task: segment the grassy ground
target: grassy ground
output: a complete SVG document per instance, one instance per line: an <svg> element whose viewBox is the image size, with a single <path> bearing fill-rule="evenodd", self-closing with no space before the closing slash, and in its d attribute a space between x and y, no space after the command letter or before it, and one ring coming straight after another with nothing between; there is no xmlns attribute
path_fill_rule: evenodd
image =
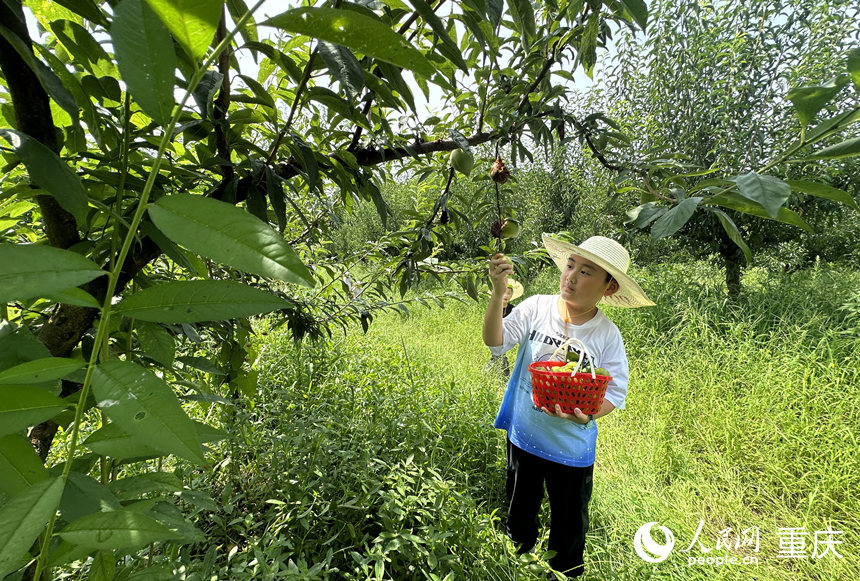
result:
<svg viewBox="0 0 860 581"><path fill-rule="evenodd" d="M588 579L733 580L860 579L860 499L858 343L856 309L840 310L860 283L858 274L820 268L777 280L758 270L746 274L744 294L736 305L724 302L718 273L703 264L672 265L639 273L658 308L608 311L625 336L631 372L627 409L601 419L587 555ZM418 310L407 320L395 315L377 317L366 336L358 329L323 346L296 346L275 331L265 336L260 364L263 396L238 419L230 476L209 484L223 507L206 525L210 539L223 539L211 570L224 579L544 579L548 568L539 554L516 558L503 533L503 434L490 427L503 392L502 378L484 368L489 356L479 337L483 305L454 303L444 309ZM654 521L674 532L675 548L663 563L646 563L634 551L633 538L640 525ZM758 559L756 564L687 564L714 556ZM527 294L555 290L554 273L525 288ZM750 535L758 528L759 547L734 544L741 530ZM790 558L788 530L794 528L795 553L807 558ZM819 554L832 539L830 553L813 559L817 532ZM190 557L189 572L199 568L199 560ZM731 548L715 547L725 537ZM701 521L699 543L692 543Z"/></svg>

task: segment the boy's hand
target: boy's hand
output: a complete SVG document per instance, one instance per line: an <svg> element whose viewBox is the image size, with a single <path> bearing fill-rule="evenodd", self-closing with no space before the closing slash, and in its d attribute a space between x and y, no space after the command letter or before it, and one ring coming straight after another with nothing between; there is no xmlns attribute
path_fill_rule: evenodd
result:
<svg viewBox="0 0 860 581"><path fill-rule="evenodd" d="M493 283L493 291L500 296L503 295L507 287L507 279L509 275L513 273L513 265L503 254L497 253L489 259L489 275Z"/></svg>
<svg viewBox="0 0 860 581"><path fill-rule="evenodd" d="M564 419L570 420L583 425L589 422L589 416L585 414L579 408L575 408L573 414L569 414L562 412L560 405L556 403L555 408L555 412L550 411L547 407L543 407L540 408L543 412L552 417L558 417Z"/></svg>

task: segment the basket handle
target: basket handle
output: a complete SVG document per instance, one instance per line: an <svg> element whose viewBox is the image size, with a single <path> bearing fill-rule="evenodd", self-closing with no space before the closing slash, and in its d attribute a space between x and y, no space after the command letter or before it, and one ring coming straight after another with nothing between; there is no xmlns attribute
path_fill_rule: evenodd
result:
<svg viewBox="0 0 860 581"><path fill-rule="evenodd" d="M557 356L560 351L570 345L576 345L579 349L579 358L574 368L571 373L571 377L576 374L585 356L588 356L592 363L592 369L591 374L593 380L596 376L594 370L594 362L590 355L586 346L580 339L574 337L570 337L562 343L559 346L550 357L550 362ZM562 360L566 360L566 355Z"/></svg>

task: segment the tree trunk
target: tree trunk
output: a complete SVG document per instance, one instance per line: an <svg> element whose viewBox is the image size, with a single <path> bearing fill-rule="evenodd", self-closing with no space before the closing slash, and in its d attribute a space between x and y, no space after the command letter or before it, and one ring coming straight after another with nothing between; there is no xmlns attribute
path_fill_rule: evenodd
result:
<svg viewBox="0 0 860 581"><path fill-rule="evenodd" d="M722 244L720 248L720 254L722 255L725 269L725 278L728 298L731 300L737 299L741 290L741 277L744 258L742 251L737 247L733 245L729 246Z"/></svg>

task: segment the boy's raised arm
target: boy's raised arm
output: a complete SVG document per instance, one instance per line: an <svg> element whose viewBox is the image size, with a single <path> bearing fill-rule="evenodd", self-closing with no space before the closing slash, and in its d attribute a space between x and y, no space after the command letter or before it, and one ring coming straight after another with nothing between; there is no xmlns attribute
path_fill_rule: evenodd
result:
<svg viewBox="0 0 860 581"><path fill-rule="evenodd" d="M501 254L497 254L490 258L489 267L489 275L493 284L493 288L483 321L482 337L485 345L492 347L503 345L503 328L502 323L503 299L507 286L507 278L513 271L513 265Z"/></svg>

